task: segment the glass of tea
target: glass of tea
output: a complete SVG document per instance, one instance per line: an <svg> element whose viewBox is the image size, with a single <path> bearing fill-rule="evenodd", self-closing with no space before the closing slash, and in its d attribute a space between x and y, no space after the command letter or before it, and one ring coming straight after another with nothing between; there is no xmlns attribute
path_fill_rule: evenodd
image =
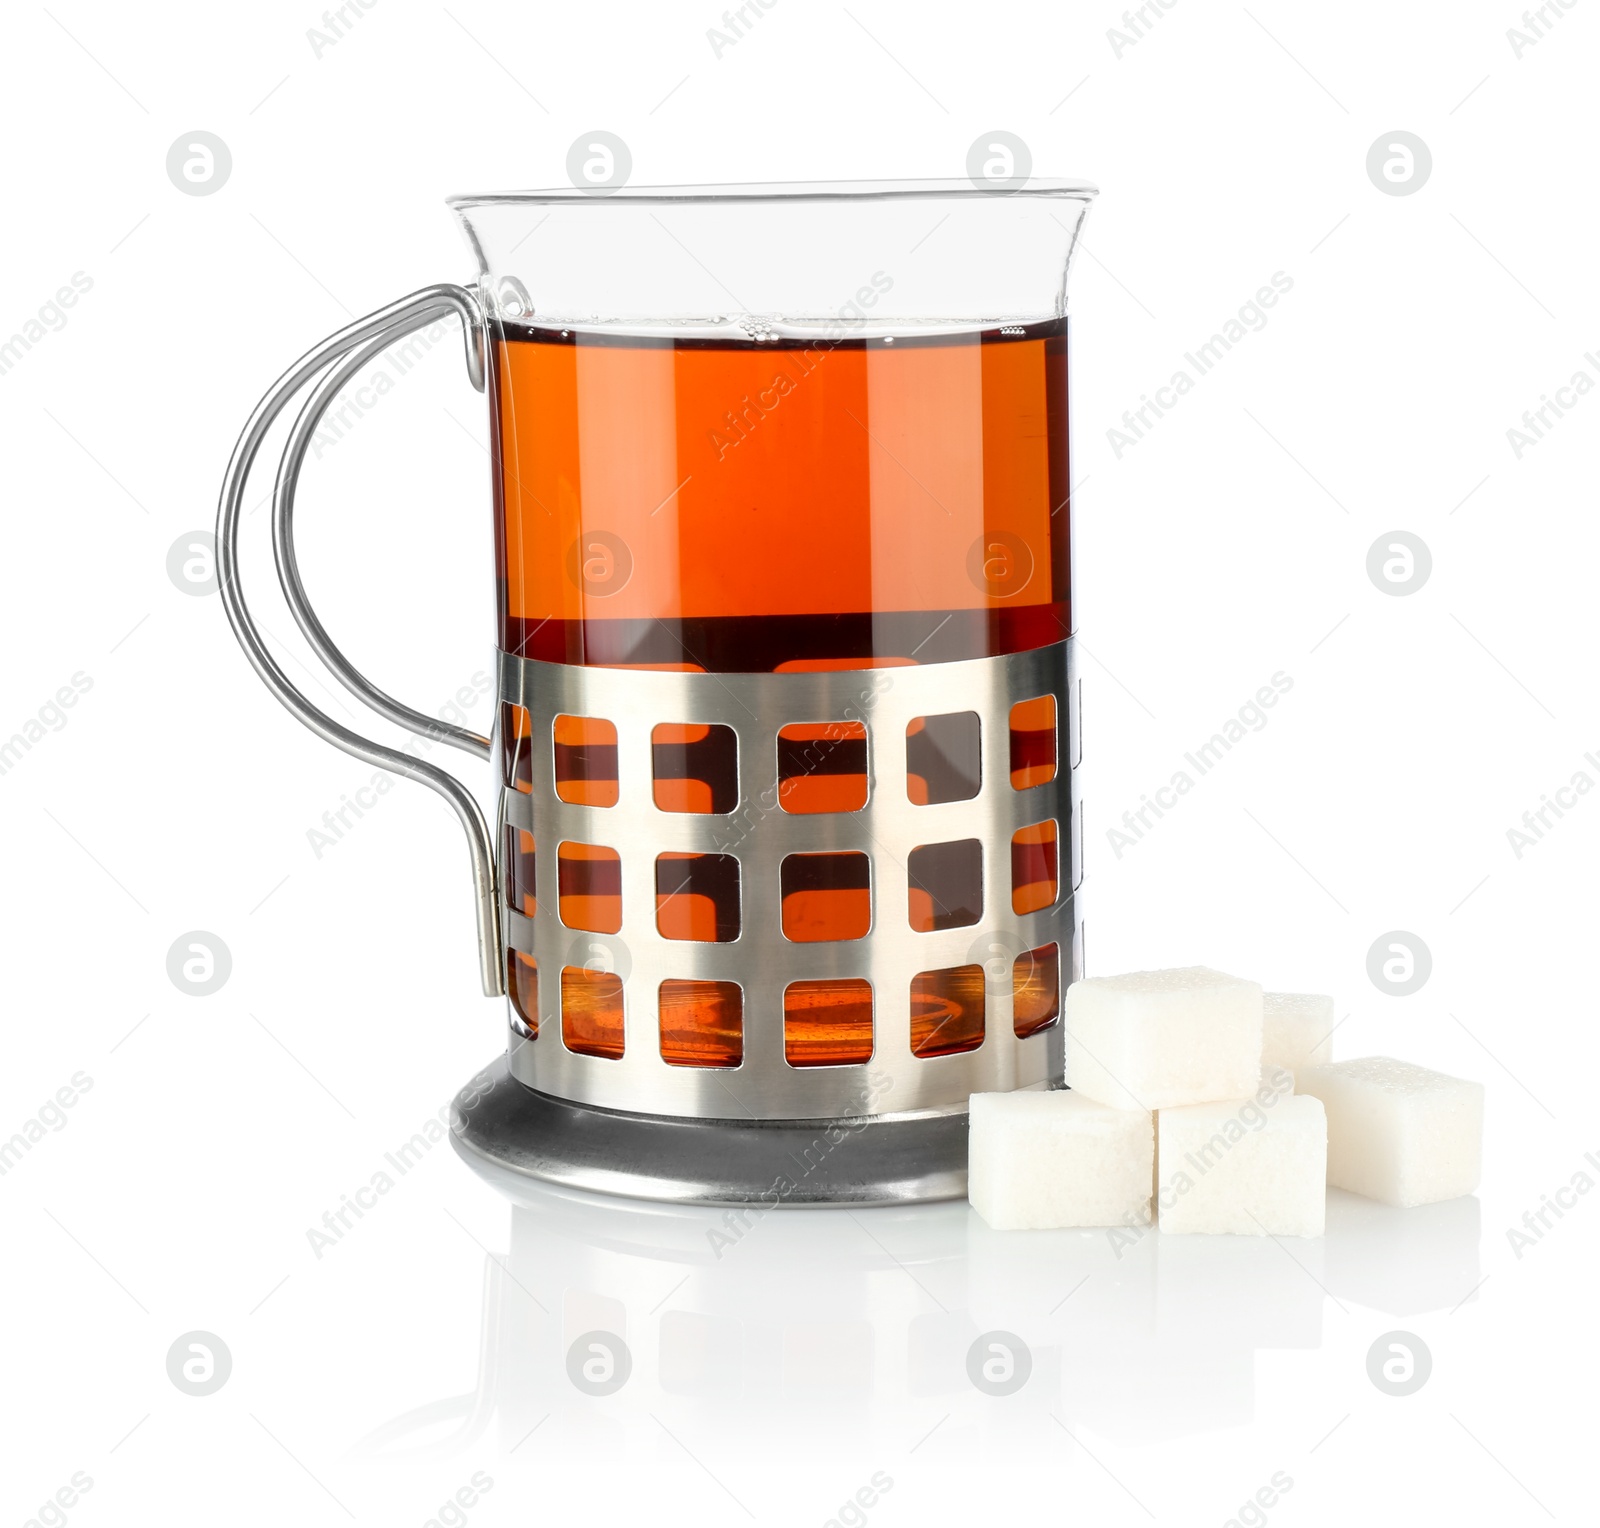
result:
<svg viewBox="0 0 1600 1528"><path fill-rule="evenodd" d="M972 181L570 189L452 200L479 267L475 287L428 287L356 323L302 356L257 409L234 452L219 514L219 570L230 621L256 669L288 708L336 746L445 794L467 829L476 883L484 990L506 998L508 1052L457 1100L458 1144L498 1166L582 1188L705 1201L863 1202L964 1193L966 1099L973 1091L1059 1084L1061 992L1081 969L1077 679L1073 640L1067 269L1093 187L1074 181ZM295 483L322 414L358 371L400 336L454 315L462 320L470 377L487 395L493 462L499 706L490 738L429 718L377 689L347 662L308 604L294 553ZM311 705L265 648L239 586L235 537L246 477L272 422L302 390L274 492L274 543L281 586L300 627L334 675L383 717L494 761L499 795L493 831L471 792L440 767L363 738Z"/></svg>

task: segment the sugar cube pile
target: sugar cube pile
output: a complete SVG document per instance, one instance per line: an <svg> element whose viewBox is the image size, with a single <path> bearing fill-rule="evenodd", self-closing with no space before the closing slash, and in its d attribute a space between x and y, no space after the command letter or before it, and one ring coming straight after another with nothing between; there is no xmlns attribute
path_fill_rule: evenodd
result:
<svg viewBox="0 0 1600 1528"><path fill-rule="evenodd" d="M1333 999L1315 994L1264 993L1259 984L1201 967L1078 980L1068 988L1063 1006L1065 1090L973 1094L970 1101L969 1201L991 1227L1005 1229L1157 1226L1166 1234L1223 1234L1315 1237L1325 1230L1326 1187L1330 1184L1399 1207L1427 1204L1471 1193L1480 1181L1483 1086L1382 1056L1335 1063L1332 1057Z"/></svg>

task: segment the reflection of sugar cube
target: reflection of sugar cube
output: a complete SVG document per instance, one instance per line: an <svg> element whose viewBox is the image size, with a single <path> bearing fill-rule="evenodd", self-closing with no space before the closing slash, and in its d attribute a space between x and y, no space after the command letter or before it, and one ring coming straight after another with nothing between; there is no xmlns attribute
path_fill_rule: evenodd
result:
<svg viewBox="0 0 1600 1528"><path fill-rule="evenodd" d="M1387 1057L1371 1057L1303 1069L1297 1076L1298 1089L1323 1101L1328 1117L1328 1183L1401 1208L1432 1203L1474 1192L1480 1181L1484 1090L1480 1083L1458 1079Z"/></svg>
<svg viewBox="0 0 1600 1528"><path fill-rule="evenodd" d="M1154 1152L1153 1121L1148 1112L1112 1108L1070 1092L977 1093L970 1097L969 1201L990 1226L1000 1230L1106 1226L1148 1223Z"/></svg>
<svg viewBox="0 0 1600 1528"><path fill-rule="evenodd" d="M1331 1033L1335 1026L1333 998L1329 996L1267 992L1263 1000L1263 1046L1262 1063L1264 1068L1280 1067L1296 1073L1305 1066L1329 1063L1333 1059Z"/></svg>
<svg viewBox="0 0 1600 1528"><path fill-rule="evenodd" d="M1327 1119L1319 1099L1265 1091L1252 1098L1161 1109L1158 1115L1158 1194L1160 1229L1165 1233L1222 1233L1287 1236L1320 1236L1324 1231L1327 1163Z"/></svg>
<svg viewBox="0 0 1600 1528"><path fill-rule="evenodd" d="M1328 1292L1391 1315L1406 1316L1449 1309L1463 1303L1463 1291L1475 1291L1480 1283L1481 1206L1477 1196L1468 1195L1435 1204L1400 1209L1334 1187L1328 1193L1325 1273Z"/></svg>
<svg viewBox="0 0 1600 1528"><path fill-rule="evenodd" d="M1066 1082L1074 1091L1116 1108L1153 1110L1220 1099L1246 1098L1257 1090L1262 1059L1263 1000L1260 985L1200 967L1079 980L1068 988L1064 1008Z"/></svg>

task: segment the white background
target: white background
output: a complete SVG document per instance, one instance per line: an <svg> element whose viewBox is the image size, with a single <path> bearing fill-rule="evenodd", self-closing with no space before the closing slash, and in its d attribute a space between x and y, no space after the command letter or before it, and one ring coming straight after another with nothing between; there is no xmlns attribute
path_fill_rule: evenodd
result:
<svg viewBox="0 0 1600 1528"><path fill-rule="evenodd" d="M1255 1518L1277 1523L1582 1521L1591 1510L1594 1195L1517 1257L1506 1230L1593 1163L1595 797L1587 796L1519 859L1506 833L1600 749L1592 674L1593 396L1517 459L1505 433L1600 347L1593 281L1595 11L1577 4L1517 57L1513 4L1172 6L1118 55L1113 4L997 8L780 0L718 58L711 5L374 4L317 56L312 5L61 4L9 13L0 335L16 332L80 270L93 287L0 381L5 496L0 737L22 728L78 672L93 686L0 781L6 988L0 1136L22 1128L79 1071L93 1084L1 1181L0 1521L25 1524L79 1470L94 1482L63 1515L73 1524L618 1521L825 1523L878 1471L894 1485L856 1516L885 1527L1036 1509L1097 1522L1225 1523L1278 1471L1293 1487ZM168 547L208 526L233 436L271 378L320 335L418 285L472 275L445 194L563 183L568 145L595 128L627 140L635 183L960 174L979 134L1019 133L1040 171L1101 184L1073 279L1078 592L1086 664L1087 944L1091 973L1196 962L1339 998L1341 1054L1393 1053L1488 1085L1485 1183L1477 1199L1408 1217L1339 1198L1322 1243L1147 1241L1118 1263L1097 1233L994 1237L961 1205L879 1214L772 1217L720 1263L706 1255L701 1219L547 1201L517 1216L442 1145L320 1260L306 1235L502 1045L501 1010L477 996L465 857L450 813L426 791L398 789L319 860L306 832L372 773L295 726L250 674L214 598L190 598L167 578ZM434 710L489 663L492 638L486 418L452 341L307 472L303 564L330 630L382 686ZM1105 433L1278 270L1294 287L1248 339L1119 461ZM1280 669L1294 684L1269 721L1120 858L1106 832ZM615 1397L585 1398L565 1379L565 1342L594 1326L625 1333L635 1374ZM999 1327L1029 1343L1033 1377L1000 1401L967 1383L967 1343ZM199 128L227 142L234 168L215 196L180 195L164 171L169 145ZM233 1374L211 1397L181 1394L164 1369L173 1339L198 1328L226 1341ZM1367 1349L1394 1328L1420 1335L1434 1356L1428 1384L1398 1399L1368 1381ZM1430 146L1433 174L1415 195L1382 195L1365 172L1369 146L1398 128ZM1433 974L1415 996L1387 997L1367 977L1368 948L1393 929L1427 943ZM166 951L190 929L227 943L232 977L206 999L174 990ZM1431 549L1428 583L1398 598L1367 577L1368 547L1398 529ZM256 509L248 551L268 630L287 640ZM290 668L340 716L348 697L310 677L297 636Z"/></svg>

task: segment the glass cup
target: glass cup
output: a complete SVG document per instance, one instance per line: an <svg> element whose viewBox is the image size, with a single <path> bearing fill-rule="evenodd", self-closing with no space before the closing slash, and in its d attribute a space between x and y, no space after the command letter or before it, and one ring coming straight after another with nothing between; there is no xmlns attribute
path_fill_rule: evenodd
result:
<svg viewBox="0 0 1600 1528"><path fill-rule="evenodd" d="M917 182L569 190L453 200L480 269L476 288L428 287L351 325L297 361L251 417L230 466L219 515L219 575L233 629L265 682L301 720L339 748L445 794L466 827L475 875L483 989L508 998L508 1056L458 1102L458 1141L485 1160L571 1185L676 1198L747 1201L782 1181L778 1202L928 1198L964 1193L965 1105L971 1091L1060 1083L1062 989L1081 970L1068 406L1067 269L1093 187L1051 180L1010 186ZM323 413L359 370L400 336L454 314L462 320L470 378L488 395L494 468L499 701L493 738L427 717L378 690L345 660L309 606L294 557L295 481ZM495 832L468 790L439 767L362 738L309 703L266 650L239 588L235 541L245 480L270 424L304 387L277 478L272 529L280 582L300 628L336 678L383 717L500 764ZM817 1121L845 1133L819 1155Z"/></svg>

